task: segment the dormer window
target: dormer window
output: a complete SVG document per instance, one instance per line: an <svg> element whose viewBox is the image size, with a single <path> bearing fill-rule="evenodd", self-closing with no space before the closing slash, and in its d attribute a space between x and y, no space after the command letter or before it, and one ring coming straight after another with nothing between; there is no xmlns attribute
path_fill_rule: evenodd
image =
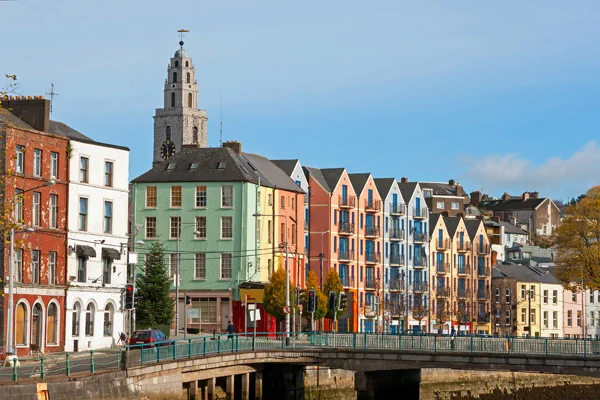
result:
<svg viewBox="0 0 600 400"><path fill-rule="evenodd" d="M167 170L174 170L176 165L175 163L169 163L167 167Z"/></svg>
<svg viewBox="0 0 600 400"><path fill-rule="evenodd" d="M198 166L198 163L192 163L190 166L190 170L197 170Z"/></svg>
<svg viewBox="0 0 600 400"><path fill-rule="evenodd" d="M226 161L222 161L218 163L217 169L220 170L224 170L226 166L227 162Z"/></svg>

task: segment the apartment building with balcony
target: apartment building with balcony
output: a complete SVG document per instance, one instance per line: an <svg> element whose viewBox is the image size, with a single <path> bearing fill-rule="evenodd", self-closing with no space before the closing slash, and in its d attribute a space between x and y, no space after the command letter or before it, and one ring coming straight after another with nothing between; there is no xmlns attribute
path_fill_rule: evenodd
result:
<svg viewBox="0 0 600 400"><path fill-rule="evenodd" d="M406 245L406 236L408 232L405 228L406 224L406 206L395 178L376 178L374 180L383 203L382 221L383 257L384 278L383 287L384 294L382 306L385 332L397 333L400 319L404 316L404 297L407 291L407 276L404 246Z"/></svg>
<svg viewBox="0 0 600 400"><path fill-rule="evenodd" d="M474 294L472 319L473 321L473 332L478 333L489 333L491 330L491 305L490 301L491 275L492 266L491 261L492 252L489 240L483 221L479 219L465 219L464 222L471 244L471 251L469 255L472 259L472 286Z"/></svg>
<svg viewBox="0 0 600 400"><path fill-rule="evenodd" d="M456 307L458 299L458 294L457 289L454 284L456 280L451 262L452 258L452 248L451 243L452 237L449 233L445 222L445 218L440 214L432 214L429 216L430 238L431 236L429 259L431 260L429 269L431 282L430 285L430 297L431 301L430 310L430 332L450 332L455 320L457 319L457 311ZM460 294L464 300L467 293L464 290Z"/></svg>
<svg viewBox="0 0 600 400"><path fill-rule="evenodd" d="M413 329L419 325L418 319L414 317L411 311L415 308L415 296L419 302L422 297L424 304L428 304L430 292L430 287L428 274L430 265L429 238L428 223L429 213L422 190L417 182L408 182L408 178L402 178L398 185L406 206L406 215L401 223L401 229L406 229L406 243L401 244L401 256L404 255L405 267L404 266L407 291L404 297L404 318L400 318L400 330Z"/></svg>

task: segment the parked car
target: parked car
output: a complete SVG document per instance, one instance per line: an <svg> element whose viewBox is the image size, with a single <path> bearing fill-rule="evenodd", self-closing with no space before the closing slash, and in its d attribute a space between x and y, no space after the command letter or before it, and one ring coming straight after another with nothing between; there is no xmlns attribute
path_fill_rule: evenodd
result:
<svg viewBox="0 0 600 400"><path fill-rule="evenodd" d="M134 332L131 336L129 340L129 345L144 345L143 348L150 347L156 347L173 345L175 343L174 340L168 338L162 331L154 329L150 329L146 330L139 330Z"/></svg>

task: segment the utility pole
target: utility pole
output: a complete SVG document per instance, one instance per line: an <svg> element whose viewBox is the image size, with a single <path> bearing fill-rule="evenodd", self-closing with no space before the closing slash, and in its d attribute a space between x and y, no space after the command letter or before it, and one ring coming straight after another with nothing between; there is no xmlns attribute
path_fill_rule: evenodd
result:
<svg viewBox="0 0 600 400"><path fill-rule="evenodd" d="M324 254L322 251L319 255L320 267L320 289L322 292L323 288L323 270Z"/></svg>
<svg viewBox="0 0 600 400"><path fill-rule="evenodd" d="M528 317L528 337L531 337L531 286L530 289L528 291L528 312L529 316Z"/></svg>

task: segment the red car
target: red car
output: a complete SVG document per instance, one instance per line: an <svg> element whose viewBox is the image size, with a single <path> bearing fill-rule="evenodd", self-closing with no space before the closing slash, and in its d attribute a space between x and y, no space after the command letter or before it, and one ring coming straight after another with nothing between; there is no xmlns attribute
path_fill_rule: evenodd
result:
<svg viewBox="0 0 600 400"><path fill-rule="evenodd" d="M168 346L174 344L174 340L169 339L162 331L153 329L151 330L143 330L135 331L132 335L129 340L129 345L148 345L143 347Z"/></svg>

